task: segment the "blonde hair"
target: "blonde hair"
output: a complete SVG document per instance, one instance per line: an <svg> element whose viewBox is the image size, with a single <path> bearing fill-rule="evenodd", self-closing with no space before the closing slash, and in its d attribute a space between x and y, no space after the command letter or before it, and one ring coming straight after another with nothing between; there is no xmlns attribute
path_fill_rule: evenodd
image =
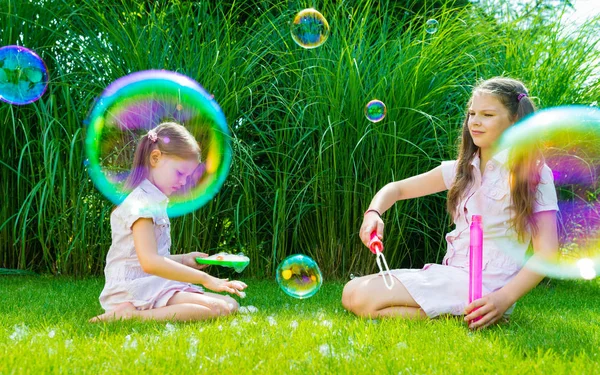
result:
<svg viewBox="0 0 600 375"><path fill-rule="evenodd" d="M133 189L139 185L144 179L148 177L150 164L150 156L151 152L157 149L163 154L170 155L184 159L201 161L201 149L193 135L183 126L173 122L165 122L160 124L141 137L135 151L134 158L131 171L124 185L125 189ZM156 137L152 137L155 133Z"/></svg>
<svg viewBox="0 0 600 375"><path fill-rule="evenodd" d="M536 196L536 192L540 179L540 172L543 165L543 157L536 146L525 151L519 150L518 154L511 149L509 161L511 200L515 215L511 219L511 225L516 231L521 239L530 227L534 232L536 227L532 220L533 208ZM518 80L501 77L496 77L478 83L473 90L472 96L467 106L470 107L474 95L480 93L490 94L496 97L508 111L512 122L517 122L536 110L535 105L528 96L528 92L524 84ZM463 124L462 135L459 146L459 154L457 160L457 172L453 186L449 189L447 197L447 210L454 219L458 215L457 208L458 203L474 180L471 163L480 148L474 144L468 128L469 115L468 110Z"/></svg>

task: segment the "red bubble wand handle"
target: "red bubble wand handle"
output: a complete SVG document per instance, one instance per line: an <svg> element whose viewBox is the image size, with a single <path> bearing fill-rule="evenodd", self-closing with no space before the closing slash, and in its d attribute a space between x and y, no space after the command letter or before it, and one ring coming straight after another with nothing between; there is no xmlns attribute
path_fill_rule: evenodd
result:
<svg viewBox="0 0 600 375"><path fill-rule="evenodd" d="M386 287L390 290L394 287L394 279L392 276L385 258L383 254L383 244L377 235L376 231L372 231L370 238L370 241L368 246L371 252L373 252L376 256L376 262L380 271L380 274L383 278ZM381 264L382 260L385 267L385 273ZM386 277L386 273L389 280L389 284Z"/></svg>

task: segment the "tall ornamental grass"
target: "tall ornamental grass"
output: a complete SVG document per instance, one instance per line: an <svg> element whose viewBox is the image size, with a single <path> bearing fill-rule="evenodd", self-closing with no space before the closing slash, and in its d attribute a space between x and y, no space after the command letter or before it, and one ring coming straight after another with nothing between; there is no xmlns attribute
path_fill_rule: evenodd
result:
<svg viewBox="0 0 600 375"><path fill-rule="evenodd" d="M600 85L592 63L600 58L597 30L592 19L576 36L560 33L560 25L533 12L500 20L484 8L450 1L435 8L424 3L417 13L392 1L260 2L123 1L117 4L87 0L35 1L31 2L0 0L0 44L19 44L35 50L47 63L51 79L47 93L37 102L22 107L0 103L0 194L0 267L80 276L101 274L110 242L110 202L96 191L85 170L83 147L84 121L95 100L109 83L128 73L148 69L166 69L191 76L213 94L225 113L231 130L234 159L228 179L219 194L201 210L172 220L173 252L226 250L245 253L252 259L247 272L254 277L271 276L279 261L290 254L301 253L314 257L327 278L374 272L376 262L357 237L363 214L375 192L388 182L424 172L455 156L456 141L472 86L477 79L506 74L526 81L542 107L570 103L588 104L600 97ZM445 193L430 197L397 203L386 215L386 258L392 267L413 267L440 260L446 250L443 235L451 224L444 210ZM331 37L321 47L307 51L293 43L288 26L298 10L315 5L331 24ZM368 122L364 115L365 104L376 97L387 104L387 117L379 123ZM424 23L432 17L440 23L437 32L428 35Z"/></svg>

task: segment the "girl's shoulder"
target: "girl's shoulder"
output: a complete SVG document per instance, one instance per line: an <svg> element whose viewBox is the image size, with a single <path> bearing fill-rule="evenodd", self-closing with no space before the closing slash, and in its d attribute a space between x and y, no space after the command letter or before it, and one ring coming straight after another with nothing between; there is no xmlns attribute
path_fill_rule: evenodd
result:
<svg viewBox="0 0 600 375"><path fill-rule="evenodd" d="M143 182L135 188L134 188L114 211L115 215L119 216L125 219L144 217L152 218L161 217L166 215L166 205L167 201L165 196L162 196L152 189L159 190L150 183L147 184ZM149 184L152 186L146 186Z"/></svg>
<svg viewBox="0 0 600 375"><path fill-rule="evenodd" d="M446 188L450 189L454 181L457 171L457 160L448 160L446 161L442 161L441 164L441 170L443 179L446 186Z"/></svg>
<svg viewBox="0 0 600 375"><path fill-rule="evenodd" d="M542 180L552 180L553 182L553 173L552 169L548 166L548 164L544 162L540 170L540 175Z"/></svg>

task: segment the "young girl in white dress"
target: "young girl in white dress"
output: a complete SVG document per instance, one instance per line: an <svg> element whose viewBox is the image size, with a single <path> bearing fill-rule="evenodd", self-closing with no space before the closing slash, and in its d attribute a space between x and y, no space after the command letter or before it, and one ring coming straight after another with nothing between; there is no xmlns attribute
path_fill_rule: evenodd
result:
<svg viewBox="0 0 600 375"><path fill-rule="evenodd" d="M377 274L353 279L344 288L342 302L346 309L360 316L379 317L397 316L407 318L434 317L442 314L465 315L464 319L472 329L481 328L494 324L511 313L516 301L538 284L544 276L522 266L505 251L511 247L511 253L522 254L524 258L530 242L537 257L552 257L558 252L558 242L556 216L558 208L552 173L536 149L518 160L513 160L509 149L496 150L494 146L502 133L516 122L535 110L524 85L519 81L506 78L494 78L483 82L474 88L463 127L458 159L444 162L439 166L426 173L388 184L376 193L365 213L360 232L361 241L368 246L373 230L382 240L384 224L382 216L396 201L424 196L448 190L447 208L454 221L455 229L446 235L447 252L441 264L427 264L421 269L400 269L391 271L395 281L392 290L388 290L381 276ZM468 304L469 266L469 225L473 215L482 215L484 239L483 248L483 297Z"/></svg>
<svg viewBox="0 0 600 375"><path fill-rule="evenodd" d="M142 137L136 149L132 169L126 184L132 191L126 198L111 214L112 243L108 253L105 271L106 282L100 297L101 306L105 309L105 313L93 318L91 322L131 318L185 321L206 319L230 314L238 310L238 302L229 296L206 292L197 283L215 292L225 292L242 296L247 285L242 282L216 278L202 271L205 266L197 264L194 258L208 256L200 252L192 252L181 255L171 255L170 223L166 210L170 195L177 190L184 189L188 180L200 166L200 148L196 140L183 126L173 123L162 123Z"/></svg>

